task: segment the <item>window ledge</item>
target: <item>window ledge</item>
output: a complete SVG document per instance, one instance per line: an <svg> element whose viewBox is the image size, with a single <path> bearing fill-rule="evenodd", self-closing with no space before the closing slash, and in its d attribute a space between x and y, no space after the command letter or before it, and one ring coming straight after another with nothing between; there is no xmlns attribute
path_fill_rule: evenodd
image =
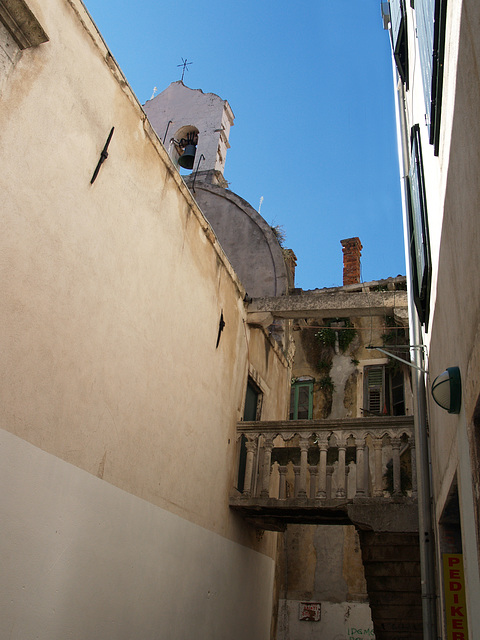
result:
<svg viewBox="0 0 480 640"><path fill-rule="evenodd" d="M0 20L10 33L20 48L24 49L38 45L48 41L49 39L42 27L24 0L0 0Z"/></svg>

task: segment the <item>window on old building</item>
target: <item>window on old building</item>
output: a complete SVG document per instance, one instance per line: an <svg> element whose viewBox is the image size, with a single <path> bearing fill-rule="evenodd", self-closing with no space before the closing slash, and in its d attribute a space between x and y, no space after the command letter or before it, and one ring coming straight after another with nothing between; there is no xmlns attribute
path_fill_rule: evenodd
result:
<svg viewBox="0 0 480 640"><path fill-rule="evenodd" d="M245 421L255 421L260 420L263 395L261 390L255 382L249 377L248 379L245 400L243 419ZM246 456L247 452L246 447L246 437L242 434L240 443L239 466L238 471L237 488L241 493L244 488L246 461Z"/></svg>
<svg viewBox="0 0 480 640"><path fill-rule="evenodd" d="M243 420L246 421L251 421L260 420L261 414L261 408L263 395L260 389L250 377L247 383L246 397L245 400Z"/></svg>
<svg viewBox="0 0 480 640"><path fill-rule="evenodd" d="M385 413L384 409L385 401L385 368L382 366L371 366L369 367L365 367L364 374L364 409L370 414L381 414Z"/></svg>
<svg viewBox="0 0 480 640"><path fill-rule="evenodd" d="M409 173L406 180L408 219L408 227L410 255L412 267L413 291L414 299L420 322L428 326L431 271L431 265L427 210L419 126L415 125L412 129L411 140L411 156Z"/></svg>
<svg viewBox="0 0 480 640"><path fill-rule="evenodd" d="M364 401L363 412L365 416L374 415L405 415L404 380L403 370L395 368L391 369L385 365L372 365L364 367Z"/></svg>
<svg viewBox="0 0 480 640"><path fill-rule="evenodd" d="M295 381L292 385L290 403L290 419L292 420L311 419L313 412L313 379L304 379Z"/></svg>
<svg viewBox="0 0 480 640"><path fill-rule="evenodd" d="M442 95L445 36L446 10L447 0L415 0L415 8L419 51L426 111L430 132L430 143L434 145L434 153L438 156L439 137Z"/></svg>

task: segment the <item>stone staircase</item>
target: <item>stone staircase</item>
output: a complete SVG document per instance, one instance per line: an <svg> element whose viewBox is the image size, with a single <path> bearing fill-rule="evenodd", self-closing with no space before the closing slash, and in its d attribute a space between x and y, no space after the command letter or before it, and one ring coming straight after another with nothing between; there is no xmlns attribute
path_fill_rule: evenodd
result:
<svg viewBox="0 0 480 640"><path fill-rule="evenodd" d="M397 533L366 531L359 530L364 569L376 640L422 640L423 636L419 549L418 534L413 532Z"/></svg>

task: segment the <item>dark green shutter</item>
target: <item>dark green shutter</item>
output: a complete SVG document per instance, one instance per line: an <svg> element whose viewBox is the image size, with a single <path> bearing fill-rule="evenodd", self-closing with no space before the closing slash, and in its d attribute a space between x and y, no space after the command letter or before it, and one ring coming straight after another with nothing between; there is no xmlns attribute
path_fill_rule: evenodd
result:
<svg viewBox="0 0 480 640"><path fill-rule="evenodd" d="M253 421L257 420L257 414L258 400L260 392L249 379L247 385L243 421ZM237 489L241 492L243 492L245 479L246 461L246 438L243 434L241 437L240 448L238 474Z"/></svg>
<svg viewBox="0 0 480 640"><path fill-rule="evenodd" d="M290 420L305 419L312 419L313 411L313 382L310 381L306 382L297 382L292 385L290 404Z"/></svg>
<svg viewBox="0 0 480 640"><path fill-rule="evenodd" d="M379 415L384 413L384 394L385 382L384 378L385 370L384 366L371 366L366 368L365 375L366 373L366 407L368 411L373 414Z"/></svg>

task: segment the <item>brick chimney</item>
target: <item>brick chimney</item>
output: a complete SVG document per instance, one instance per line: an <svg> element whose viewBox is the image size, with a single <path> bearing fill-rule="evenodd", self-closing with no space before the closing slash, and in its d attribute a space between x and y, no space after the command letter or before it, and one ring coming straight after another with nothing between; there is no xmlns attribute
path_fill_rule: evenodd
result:
<svg viewBox="0 0 480 640"><path fill-rule="evenodd" d="M358 237L341 240L341 242L343 249L343 285L357 284L361 282L360 273L360 261L362 245Z"/></svg>

